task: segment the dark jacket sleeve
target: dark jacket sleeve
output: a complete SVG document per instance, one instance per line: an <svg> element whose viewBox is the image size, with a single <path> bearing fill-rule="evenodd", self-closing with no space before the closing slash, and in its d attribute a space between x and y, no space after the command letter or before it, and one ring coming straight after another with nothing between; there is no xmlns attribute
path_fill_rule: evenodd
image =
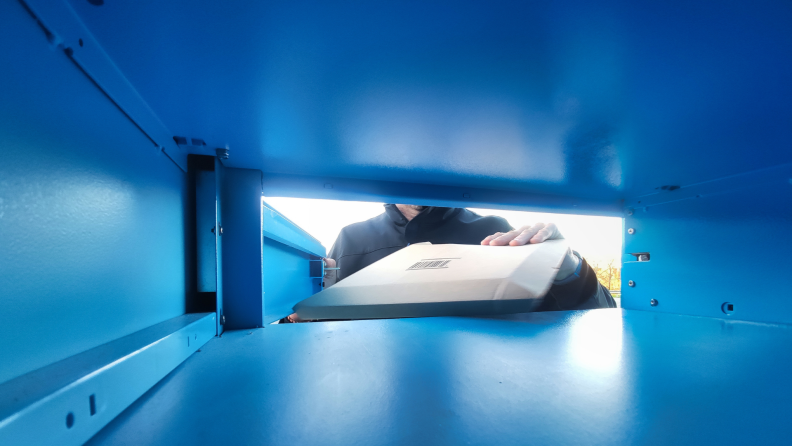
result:
<svg viewBox="0 0 792 446"><path fill-rule="evenodd" d="M570 310L604 308L616 308L616 303L610 293L598 280L594 271L582 257L582 263L579 278L563 285L553 285L544 300L538 311Z"/></svg>

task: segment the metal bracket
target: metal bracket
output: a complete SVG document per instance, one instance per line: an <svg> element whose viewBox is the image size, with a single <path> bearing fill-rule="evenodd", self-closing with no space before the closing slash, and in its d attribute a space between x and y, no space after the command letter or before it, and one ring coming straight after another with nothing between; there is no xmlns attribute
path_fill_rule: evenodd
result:
<svg viewBox="0 0 792 446"><path fill-rule="evenodd" d="M87 441L125 409L208 341L215 336L215 313L203 314L188 314L161 323L47 366L6 382L0 386L0 445L79 445Z"/></svg>

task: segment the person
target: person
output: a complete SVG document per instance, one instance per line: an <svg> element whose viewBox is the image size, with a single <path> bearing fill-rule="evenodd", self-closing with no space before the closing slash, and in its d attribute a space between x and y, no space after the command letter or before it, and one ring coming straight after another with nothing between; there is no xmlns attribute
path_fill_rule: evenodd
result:
<svg viewBox="0 0 792 446"><path fill-rule="evenodd" d="M481 216L467 209L397 204L386 204L384 213L366 221L352 224L343 228L325 260L328 268L338 268L327 272L324 285L328 286L351 275L365 267L413 243L428 242L435 244L478 244L496 246L517 246L564 238L554 223L539 223L515 229L505 219L495 216ZM617 307L607 288L600 284L594 271L578 253L569 249L564 259L554 282L537 311L572 310ZM293 314L281 321L285 322L300 322L299 315Z"/></svg>

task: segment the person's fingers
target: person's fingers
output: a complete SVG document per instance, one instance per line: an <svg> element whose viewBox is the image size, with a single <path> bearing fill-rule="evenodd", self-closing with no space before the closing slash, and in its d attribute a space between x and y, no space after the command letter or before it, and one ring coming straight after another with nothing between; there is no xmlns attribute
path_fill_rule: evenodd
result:
<svg viewBox="0 0 792 446"><path fill-rule="evenodd" d="M485 238L481 243L482 245L501 246L508 245L515 246L519 246L531 243L541 243L548 240L559 239L564 239L557 227L554 223L540 223L532 225L527 225L515 230L504 233L499 232Z"/></svg>
<svg viewBox="0 0 792 446"><path fill-rule="evenodd" d="M518 246L527 244L535 234L544 228L544 223L538 223L533 225L525 226L521 228L521 232L512 240L510 241L510 245L514 246Z"/></svg>
<svg viewBox="0 0 792 446"><path fill-rule="evenodd" d="M487 237L483 240L482 239L481 245L489 245L492 240L502 235L504 233L500 232L498 232L494 234Z"/></svg>
<svg viewBox="0 0 792 446"><path fill-rule="evenodd" d="M548 223L539 231L534 235L530 238L530 243L541 243L548 240L563 238L558 230L557 226L553 223Z"/></svg>
<svg viewBox="0 0 792 446"><path fill-rule="evenodd" d="M514 230L503 234L496 238L490 241L490 245L495 246L501 246L508 245L516 236L520 234L519 230Z"/></svg>

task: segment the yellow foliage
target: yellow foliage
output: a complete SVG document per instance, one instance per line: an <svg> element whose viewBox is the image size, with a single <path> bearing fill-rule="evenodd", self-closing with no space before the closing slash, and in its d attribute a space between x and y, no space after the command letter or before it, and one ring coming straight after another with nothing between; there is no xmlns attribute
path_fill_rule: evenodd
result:
<svg viewBox="0 0 792 446"><path fill-rule="evenodd" d="M621 265L614 260L612 260L606 264L592 264L590 265L595 272L599 281L602 284L610 290L620 290L621 280L620 267Z"/></svg>

